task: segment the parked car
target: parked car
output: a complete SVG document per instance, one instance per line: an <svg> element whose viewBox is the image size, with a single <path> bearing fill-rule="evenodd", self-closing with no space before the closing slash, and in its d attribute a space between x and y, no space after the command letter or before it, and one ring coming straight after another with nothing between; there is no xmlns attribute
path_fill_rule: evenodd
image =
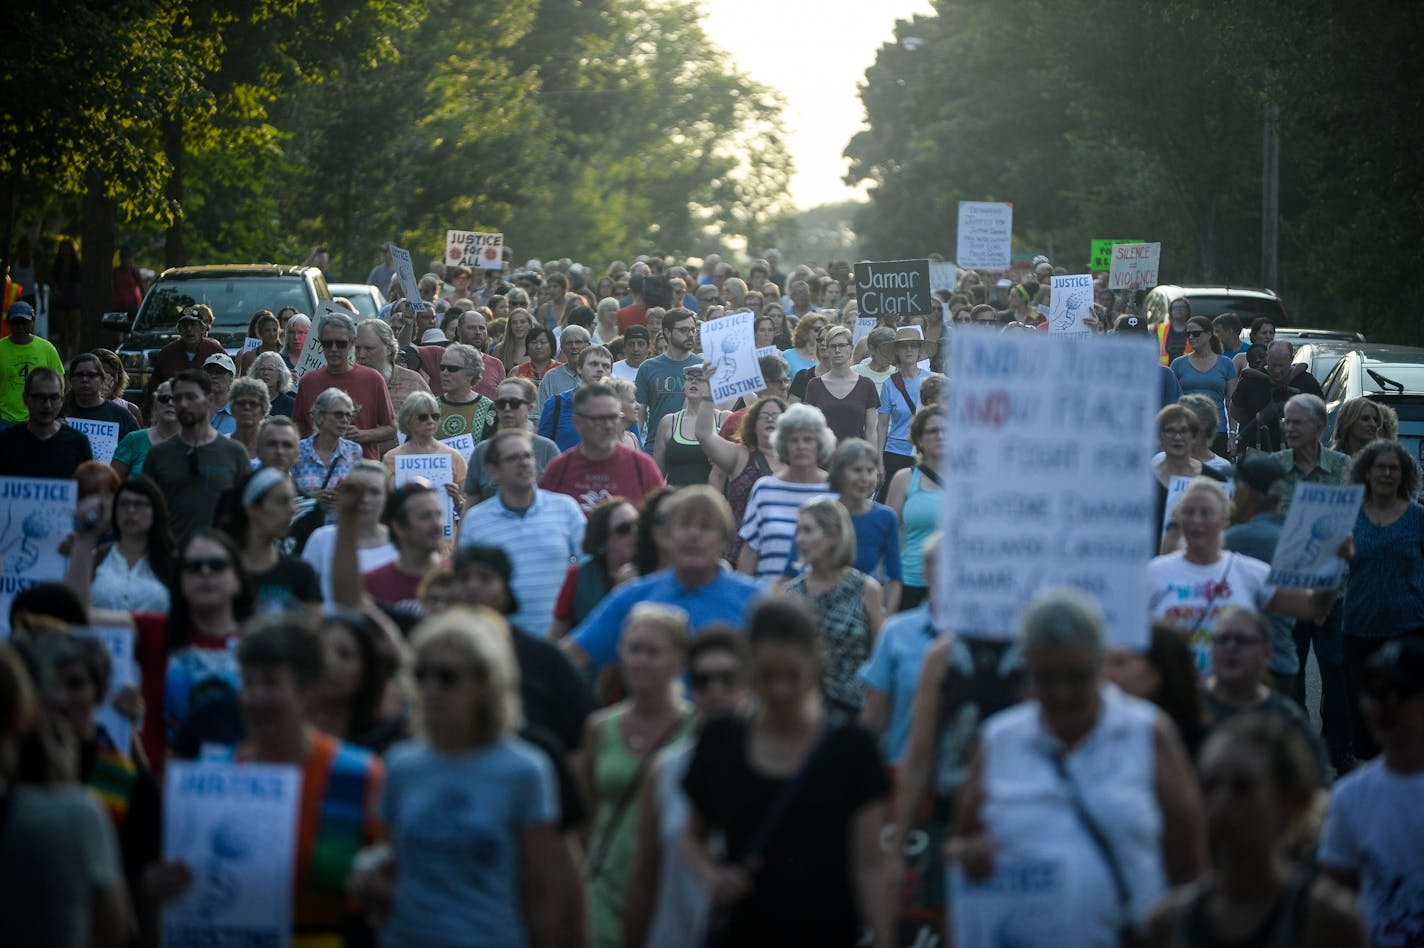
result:
<svg viewBox="0 0 1424 948"><path fill-rule="evenodd" d="M104 328L129 333L117 350L130 378L125 397L141 404L151 361L162 347L177 338L176 324L180 311L199 302L213 309L214 321L209 333L234 357L242 347L252 315L264 308L275 312L290 304L309 316L314 312L319 301L331 296L322 273L318 268L261 264L171 268L160 274L150 287L131 325L124 313L105 314Z"/></svg>
<svg viewBox="0 0 1424 948"><path fill-rule="evenodd" d="M1399 440L1414 457L1424 461L1424 348L1390 345L1372 344L1356 348L1345 354L1325 379L1322 386L1328 414L1326 440L1331 436L1340 405L1350 398L1363 396L1390 406L1399 416Z"/></svg>
<svg viewBox="0 0 1424 948"><path fill-rule="evenodd" d="M1279 327L1289 327L1292 321L1284 303L1272 290L1244 287L1220 286L1184 286L1163 284L1153 288L1146 296L1142 311L1152 325L1166 320L1171 303L1184 298L1190 303L1192 314L1213 317L1224 312L1233 312L1240 316L1244 324L1249 325L1256 317L1265 316L1272 318Z"/></svg>
<svg viewBox="0 0 1424 948"><path fill-rule="evenodd" d="M332 298L343 297L350 300L358 311L358 320L377 316L381 308L386 302L384 295L378 287L369 284L333 283L328 285Z"/></svg>
<svg viewBox="0 0 1424 948"><path fill-rule="evenodd" d="M1346 354L1361 348L1361 341L1337 339L1318 340L1296 345L1293 361L1297 363L1305 363L1314 377L1319 382L1323 381ZM1296 340L1289 339L1294 344Z"/></svg>

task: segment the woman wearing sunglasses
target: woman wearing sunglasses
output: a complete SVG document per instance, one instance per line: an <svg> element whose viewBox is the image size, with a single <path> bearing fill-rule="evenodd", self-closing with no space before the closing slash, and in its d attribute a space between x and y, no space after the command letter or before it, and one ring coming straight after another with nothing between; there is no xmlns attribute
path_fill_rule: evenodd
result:
<svg viewBox="0 0 1424 948"><path fill-rule="evenodd" d="M394 479L396 471L396 458L402 456L433 455L450 457L453 470L453 485L464 485L467 474L467 461L460 453L437 440L436 435L441 416L441 407L434 396L428 392L416 391L407 397L398 414L398 428L407 437L405 443L385 453L382 460L388 474ZM457 489L456 505L462 505L464 499Z"/></svg>
<svg viewBox="0 0 1424 948"><path fill-rule="evenodd" d="M150 448L167 440L177 433L180 427L173 404L171 380L166 380L158 386L154 398L151 426L131 433L120 440L110 464L122 479L141 473Z"/></svg>
<svg viewBox="0 0 1424 948"><path fill-rule="evenodd" d="M1181 385L1183 394L1200 393L1211 398L1219 413L1219 426L1212 443L1212 450L1222 456L1227 452L1227 405L1235 390L1239 374L1231 359L1223 355L1220 340L1214 335L1211 317L1196 314L1187 321L1185 332L1188 344L1188 353L1172 360L1170 367Z"/></svg>
<svg viewBox="0 0 1424 948"><path fill-rule="evenodd" d="M317 500L327 512L326 523L334 523L336 489L354 464L363 458L362 446L347 438L347 433L352 430L356 413L353 401L346 392L334 387L327 389L317 396L311 411L313 434L299 442L298 457L291 470L293 480L302 494Z"/></svg>
<svg viewBox="0 0 1424 948"><path fill-rule="evenodd" d="M617 585L624 566L632 562L636 550L639 515L637 508L625 497L611 497L600 502L589 511L582 549L590 558L570 568L556 601L550 638L561 639L574 627L581 623L609 591Z"/></svg>

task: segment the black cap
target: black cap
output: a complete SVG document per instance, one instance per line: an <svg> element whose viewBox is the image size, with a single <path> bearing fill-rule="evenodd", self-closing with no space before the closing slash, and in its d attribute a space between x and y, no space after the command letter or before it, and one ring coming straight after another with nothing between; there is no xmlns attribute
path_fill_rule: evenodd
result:
<svg viewBox="0 0 1424 948"><path fill-rule="evenodd" d="M453 567L457 574L474 566L479 566L489 570L501 577L506 588L507 599L505 611L505 615L511 615L519 611L519 604L512 586L512 563L506 552L501 548L488 545L475 544L459 548L454 556Z"/></svg>
<svg viewBox="0 0 1424 948"><path fill-rule="evenodd" d="M1257 452L1248 455L1236 465L1234 473L1235 480L1242 482L1258 493L1265 495L1270 494L1275 485L1285 480L1287 475L1281 465L1268 455Z"/></svg>
<svg viewBox="0 0 1424 948"><path fill-rule="evenodd" d="M1141 316L1130 314L1125 314L1117 317L1113 328L1116 333L1131 332L1147 333L1149 330L1145 318Z"/></svg>
<svg viewBox="0 0 1424 948"><path fill-rule="evenodd" d="M631 325L623 334L625 341L629 339L641 339L646 341L650 341L651 337L649 329L644 325Z"/></svg>

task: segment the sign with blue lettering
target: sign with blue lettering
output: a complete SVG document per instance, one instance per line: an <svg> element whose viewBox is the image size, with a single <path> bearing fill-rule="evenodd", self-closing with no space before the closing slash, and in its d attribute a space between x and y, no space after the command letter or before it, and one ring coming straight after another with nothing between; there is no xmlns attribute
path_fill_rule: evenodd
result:
<svg viewBox="0 0 1424 948"><path fill-rule="evenodd" d="M119 440L119 426L117 422L75 418L68 418L65 423L71 428L86 436L89 441L94 460L107 464L111 462Z"/></svg>
<svg viewBox="0 0 1424 948"><path fill-rule="evenodd" d="M1353 533L1361 506L1365 487L1361 484L1337 486L1302 481L1297 483L1271 566L1268 582L1273 585L1311 589L1334 589L1339 583L1345 564L1337 554L1345 539Z"/></svg>
<svg viewBox="0 0 1424 948"><path fill-rule="evenodd" d="M453 500L445 489L445 485L454 483L453 466L453 456L448 454L408 455L396 454L394 458L395 464L394 484L398 488L414 480L422 480L434 486L442 500L445 509L443 537L447 540L452 540L455 520Z"/></svg>
<svg viewBox="0 0 1424 948"><path fill-rule="evenodd" d="M928 259L873 262L863 261L855 264L854 269L859 315L864 318L883 319L890 316L898 317L897 322L904 323L912 316L931 316L935 309L931 293L930 264Z"/></svg>
<svg viewBox="0 0 1424 948"><path fill-rule="evenodd" d="M11 604L18 593L40 582L63 580L68 562L58 548L73 528L73 519L77 503L77 483L70 479L0 477L0 638L8 636Z"/></svg>

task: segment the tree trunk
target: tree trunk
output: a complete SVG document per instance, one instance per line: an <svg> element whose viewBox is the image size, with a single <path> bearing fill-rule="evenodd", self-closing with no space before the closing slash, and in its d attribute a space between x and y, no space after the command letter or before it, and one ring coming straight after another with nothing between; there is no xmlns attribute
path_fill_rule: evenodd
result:
<svg viewBox="0 0 1424 948"><path fill-rule="evenodd" d="M100 315L110 309L113 295L112 281L116 243L117 202L106 195L106 181L101 173L92 171L86 177L86 188L83 201L81 231L81 304L78 339L50 340L71 354L87 351L97 346L112 347L116 340L102 337L100 333Z"/></svg>
<svg viewBox="0 0 1424 948"><path fill-rule="evenodd" d="M187 262L183 239L184 165L184 141L182 120L178 117L169 117L164 124L164 150L172 170L165 188L165 196L175 217L165 233L165 267L185 266Z"/></svg>

